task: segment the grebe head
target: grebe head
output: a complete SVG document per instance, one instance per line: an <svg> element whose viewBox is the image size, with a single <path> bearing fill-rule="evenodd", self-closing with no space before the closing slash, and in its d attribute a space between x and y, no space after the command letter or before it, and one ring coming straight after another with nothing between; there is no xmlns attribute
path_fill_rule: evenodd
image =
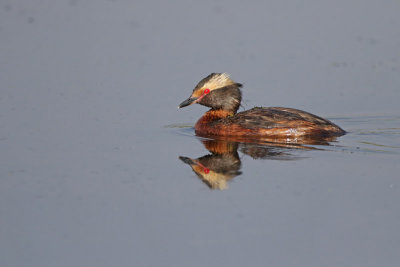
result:
<svg viewBox="0 0 400 267"><path fill-rule="evenodd" d="M220 109L235 113L238 109L240 105L241 99L241 94L240 87L242 87L242 84L234 82L227 73L212 73L206 77L199 82L194 89L190 97L181 103L178 108L180 108L196 103L209 107L215 110Z"/></svg>

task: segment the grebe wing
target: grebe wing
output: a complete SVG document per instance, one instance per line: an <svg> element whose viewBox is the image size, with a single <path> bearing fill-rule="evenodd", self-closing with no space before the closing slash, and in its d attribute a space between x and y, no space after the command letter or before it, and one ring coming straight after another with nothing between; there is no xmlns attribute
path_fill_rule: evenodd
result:
<svg viewBox="0 0 400 267"><path fill-rule="evenodd" d="M236 114L236 115L223 119L224 122L230 124L228 123L238 124L243 127L249 129L269 128L290 127L304 126L306 125L310 126L315 125L332 125L331 122L322 118L307 112L291 108L275 107L255 107L255 108L245 111Z"/></svg>

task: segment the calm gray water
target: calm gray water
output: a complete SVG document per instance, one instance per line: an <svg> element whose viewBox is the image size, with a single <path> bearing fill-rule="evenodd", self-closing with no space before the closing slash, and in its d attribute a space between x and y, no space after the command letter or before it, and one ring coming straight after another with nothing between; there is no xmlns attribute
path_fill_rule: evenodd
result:
<svg viewBox="0 0 400 267"><path fill-rule="evenodd" d="M152 1L12 1L2 0L0 4L0 266L364 266L398 266L400 261L400 105L400 1L267 1ZM302 109L330 119L349 132L331 143L300 146L277 146L242 143L213 142L196 137L192 127L206 109L197 104L178 111L176 106L189 96L196 83L211 72L229 72L234 80L243 83L244 109L256 106L284 106ZM190 159L205 162L221 162L219 173L210 167L207 171L209 180L200 178L185 161ZM209 149L214 146L229 148L227 153L213 157Z"/></svg>

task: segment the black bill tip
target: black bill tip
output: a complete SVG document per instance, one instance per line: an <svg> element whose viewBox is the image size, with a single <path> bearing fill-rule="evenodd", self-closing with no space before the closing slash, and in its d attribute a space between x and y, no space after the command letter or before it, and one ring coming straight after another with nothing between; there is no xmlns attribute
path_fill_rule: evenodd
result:
<svg viewBox="0 0 400 267"><path fill-rule="evenodd" d="M178 108L182 108L190 105L194 103L197 99L198 98L194 98L190 97L184 101L180 104L179 104Z"/></svg>
<svg viewBox="0 0 400 267"><path fill-rule="evenodd" d="M179 159L185 163L189 165L192 165L196 163L190 158L182 156L179 156Z"/></svg>

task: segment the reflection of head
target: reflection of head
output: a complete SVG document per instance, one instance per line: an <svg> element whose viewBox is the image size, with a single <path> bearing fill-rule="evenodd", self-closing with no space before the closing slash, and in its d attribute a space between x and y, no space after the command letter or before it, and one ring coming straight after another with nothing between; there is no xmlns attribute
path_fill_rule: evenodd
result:
<svg viewBox="0 0 400 267"><path fill-rule="evenodd" d="M237 152L233 153L217 154L212 154L201 157L197 159L192 159L185 157L179 157L182 161L191 166L192 169L200 179L212 189L218 189L222 190L227 188L227 182L233 178L241 174L240 170L241 164L240 160L238 156Z"/></svg>

